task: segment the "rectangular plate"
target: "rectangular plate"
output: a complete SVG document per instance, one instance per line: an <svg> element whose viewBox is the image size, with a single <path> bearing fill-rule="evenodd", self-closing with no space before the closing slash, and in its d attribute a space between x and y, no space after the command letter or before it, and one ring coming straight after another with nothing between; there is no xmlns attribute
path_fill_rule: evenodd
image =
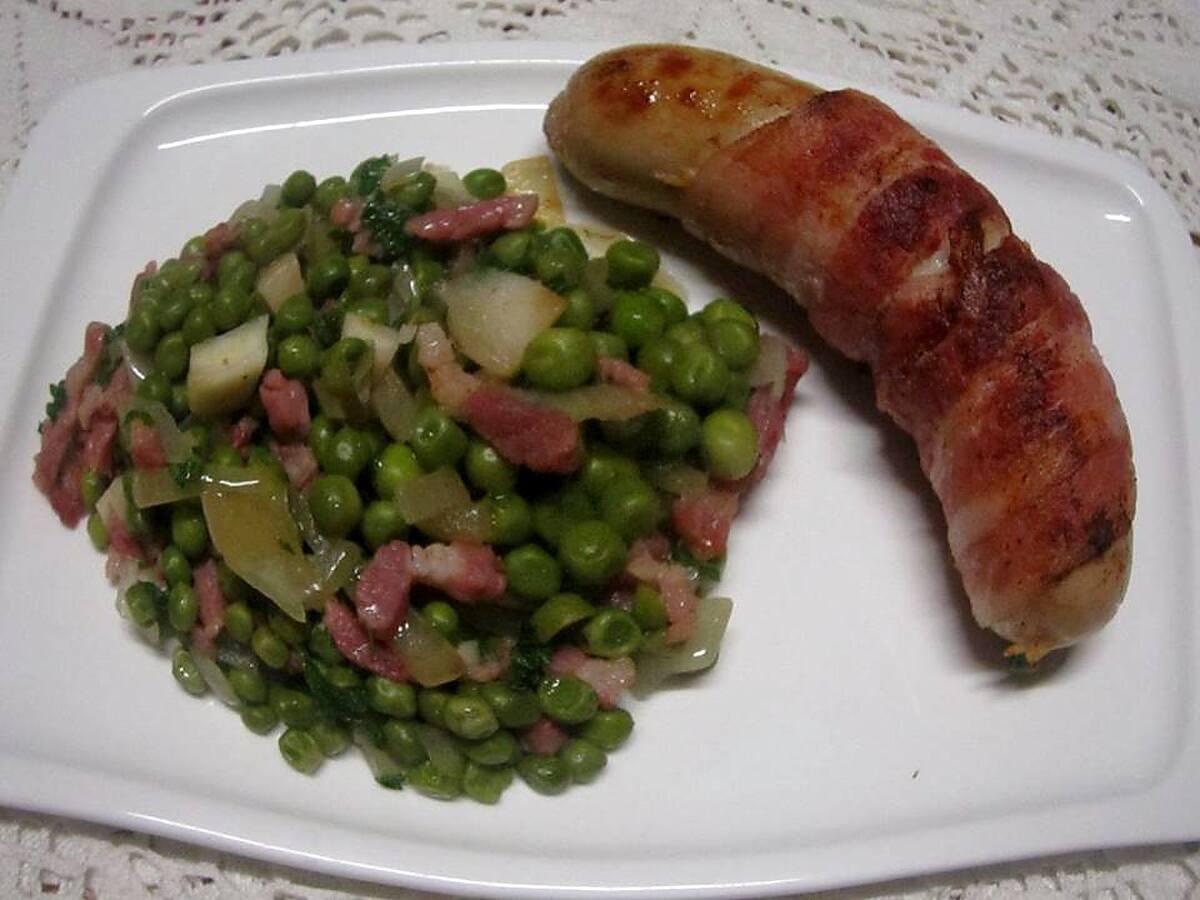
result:
<svg viewBox="0 0 1200 900"><path fill-rule="evenodd" d="M111 592L84 535L63 530L29 481L46 387L78 356L85 322L121 319L133 274L295 168L343 174L367 154L420 155L464 169L546 152L539 125L545 105L593 46L494 44L332 54L131 74L86 86L62 102L37 130L0 220L0 281L9 299L0 369L3 453L0 486L0 577L5 612L0 647L0 803L93 819L327 872L475 895L661 893L689 896L760 894L831 886L1083 848L1200 837L1195 555L1200 391L1197 270L1181 224L1162 191L1137 168L1089 149L896 95L882 95L997 193L1021 233L1083 298L1133 428L1139 483L1136 560L1126 603L1113 624L1030 687L1005 677L995 643L973 627L946 551L942 515L918 468L910 442L874 410L867 377L827 351L773 290L725 265L674 227L568 190L575 211L661 242L696 304L728 291L762 305L775 326L792 332L815 352L775 466L736 526L724 588L738 603L719 667L708 675L634 705L638 732L596 785L547 800L519 785L495 809L379 790L360 761L331 763L309 781L284 766L273 741L254 738L218 701L189 701L172 681L165 660L136 640L114 612Z"/></svg>

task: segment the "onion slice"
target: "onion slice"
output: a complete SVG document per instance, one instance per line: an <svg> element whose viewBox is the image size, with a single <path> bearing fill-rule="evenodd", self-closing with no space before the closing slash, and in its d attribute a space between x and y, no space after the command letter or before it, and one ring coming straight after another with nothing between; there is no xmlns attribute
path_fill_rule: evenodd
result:
<svg viewBox="0 0 1200 900"><path fill-rule="evenodd" d="M537 335L552 326L565 309L566 301L537 281L517 274L495 270L484 270L452 279L443 286L441 294L447 306L447 329L456 347L487 372L506 379L515 375L520 368L527 345Z"/></svg>
<svg viewBox="0 0 1200 900"><path fill-rule="evenodd" d="M394 639L394 645L412 678L423 687L432 687L454 681L465 672L465 664L454 645L439 632L415 609L410 609L407 618Z"/></svg>
<svg viewBox="0 0 1200 900"><path fill-rule="evenodd" d="M603 421L624 421L663 407L663 399L647 391L632 389L621 385L602 383L589 385L562 392L527 392L527 396L539 404L560 410L576 421L591 419Z"/></svg>
<svg viewBox="0 0 1200 900"><path fill-rule="evenodd" d="M444 467L431 473L423 474L402 483L397 487L394 498L398 508L405 521L418 524L455 510L462 509L471 505L471 499L468 489L454 468Z"/></svg>
<svg viewBox="0 0 1200 900"><path fill-rule="evenodd" d="M637 684L640 691L651 690L673 676L699 672L710 668L716 663L724 634L732 612L732 600L724 597L703 597L698 601L695 626L692 636L682 644L672 646L660 652L644 653L637 659Z"/></svg>
<svg viewBox="0 0 1200 900"><path fill-rule="evenodd" d="M551 160L544 155L510 161L501 167L501 172L505 177L507 193L535 193L538 197L538 208L537 217L549 227L561 225L565 221L562 202L558 183Z"/></svg>

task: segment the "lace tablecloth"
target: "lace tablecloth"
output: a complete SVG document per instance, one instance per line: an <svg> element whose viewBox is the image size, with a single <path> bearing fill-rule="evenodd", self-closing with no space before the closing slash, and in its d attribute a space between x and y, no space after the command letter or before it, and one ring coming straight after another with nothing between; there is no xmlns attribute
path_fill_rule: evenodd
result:
<svg viewBox="0 0 1200 900"><path fill-rule="evenodd" d="M1200 243L1200 0L683 0L146 0L0 0L0 203L18 167L32 128L52 102L75 84L124 69L313 51L371 43L482 40L669 40L701 43L763 61L879 84L1114 151L1140 162L1173 197L1197 247ZM92 898L318 898L419 896L290 870L114 829L0 809L0 896ZM1024 897L1200 897L1200 844L1087 854L842 892L835 897L1007 898Z"/></svg>

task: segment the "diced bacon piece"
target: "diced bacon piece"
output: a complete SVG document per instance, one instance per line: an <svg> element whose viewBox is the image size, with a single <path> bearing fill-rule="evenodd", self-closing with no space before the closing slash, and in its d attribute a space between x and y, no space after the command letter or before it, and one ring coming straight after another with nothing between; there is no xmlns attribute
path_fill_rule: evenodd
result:
<svg viewBox="0 0 1200 900"><path fill-rule="evenodd" d="M307 391L303 383L295 379L287 379L279 369L270 369L264 377L259 387L259 396L267 413L271 430L283 440L302 439L307 435L311 422Z"/></svg>
<svg viewBox="0 0 1200 900"><path fill-rule="evenodd" d="M124 521L117 517L112 516L104 521L108 532L108 549L110 554L114 554L127 559L135 559L140 561L145 558L145 551L130 531Z"/></svg>
<svg viewBox="0 0 1200 900"><path fill-rule="evenodd" d="M348 659L359 666L389 680L403 682L408 680L407 668L391 644L381 644L373 642L356 616L347 605L332 597L326 603L323 622L339 651Z"/></svg>
<svg viewBox="0 0 1200 900"><path fill-rule="evenodd" d="M69 406L77 407L85 388L93 381L104 351L110 330L104 323L92 322L86 328L83 356L69 369L64 379Z"/></svg>
<svg viewBox="0 0 1200 900"><path fill-rule="evenodd" d="M625 360L610 356L602 356L597 359L597 369L600 380L606 383L622 386L638 391L649 391L651 384L651 376L647 373Z"/></svg>
<svg viewBox="0 0 1200 900"><path fill-rule="evenodd" d="M304 443L290 443L282 444L272 441L269 445L270 450L282 465L290 484L299 491L304 491L316 477L319 471L319 465L314 452Z"/></svg>
<svg viewBox="0 0 1200 900"><path fill-rule="evenodd" d="M219 583L216 563L210 559L195 569L193 576L193 583L198 603L199 623L192 630L192 647L205 655L211 656L215 648L215 640L224 626L227 602Z"/></svg>
<svg viewBox="0 0 1200 900"><path fill-rule="evenodd" d="M510 666L513 642L505 637L492 640L487 656L481 653L478 641L465 642L457 648L466 665L466 677L475 682L481 683L498 680L507 674Z"/></svg>
<svg viewBox="0 0 1200 900"><path fill-rule="evenodd" d="M784 435L785 420L792 403L796 384L807 370L809 363L808 355L802 350L789 343L787 350L785 374L783 384L762 385L754 389L747 407L747 413L759 436L759 454L754 468L748 475L738 481L729 483L729 487L743 494L764 477L769 466Z"/></svg>
<svg viewBox="0 0 1200 900"><path fill-rule="evenodd" d="M131 308L138 296L141 285L147 277L154 275L157 271L158 266L156 260L151 260L145 264L143 269L135 278L131 287L130 296L130 304Z"/></svg>
<svg viewBox="0 0 1200 900"><path fill-rule="evenodd" d="M682 537L691 553L699 560L710 560L726 553L727 542L733 520L739 508L738 495L732 491L711 487L698 493L680 496L674 501L671 511L672 523L677 533Z"/></svg>
<svg viewBox="0 0 1200 900"><path fill-rule="evenodd" d="M357 582L354 599L358 617L372 637L383 640L393 637L408 613L410 592L414 574L413 553L409 545L402 541L393 541L379 548L361 573Z"/></svg>
<svg viewBox="0 0 1200 900"><path fill-rule="evenodd" d="M609 660L592 657L574 645L564 645L556 651L548 666L550 672L557 675L571 674L588 683L596 692L603 708L610 709L618 705L625 692L634 686L636 675L636 667L632 659L625 657Z"/></svg>
<svg viewBox="0 0 1200 900"><path fill-rule="evenodd" d="M91 427L93 419L97 416L106 415L115 419L125 404L133 395L132 375L127 365L121 365L115 371L107 386L102 386L97 383L90 384L85 390L81 399L78 411L78 419L80 426L86 430Z"/></svg>
<svg viewBox="0 0 1200 900"><path fill-rule="evenodd" d="M527 752L543 755L552 755L558 752L567 739L568 735L561 727L548 718L543 717L523 730L520 737L521 744Z"/></svg>
<svg viewBox="0 0 1200 900"><path fill-rule="evenodd" d="M251 416L243 416L230 427L228 434L231 446L240 451L244 449L250 445L254 434L259 426L259 422Z"/></svg>
<svg viewBox="0 0 1200 900"><path fill-rule="evenodd" d="M455 356L453 344L438 323L429 323L419 326L415 339L418 353L418 361L427 374L434 399L452 415L459 415L471 394L479 387L480 381L477 376L465 372Z"/></svg>
<svg viewBox="0 0 1200 900"><path fill-rule="evenodd" d="M240 231L240 223L227 221L218 224L209 229L204 236L204 250L205 256L212 260L216 261L228 250L234 247L239 239Z"/></svg>
<svg viewBox="0 0 1200 900"><path fill-rule="evenodd" d="M363 202L346 198L341 198L334 203L330 209L329 216L330 224L336 227L347 231L356 232L361 229L361 216L363 208Z"/></svg>
<svg viewBox="0 0 1200 900"><path fill-rule="evenodd" d="M130 427L130 453L134 466L139 469L150 469L165 466L168 462L161 438L157 431L151 426L140 420L135 420Z"/></svg>
<svg viewBox="0 0 1200 900"><path fill-rule="evenodd" d="M666 636L669 643L677 643L688 639L694 630L698 598L687 569L679 564L666 560L661 540L652 538L636 540L631 548L625 572L638 581L645 582L657 588L663 601L669 623Z"/></svg>
<svg viewBox="0 0 1200 900"><path fill-rule="evenodd" d="M112 474L113 464L113 449L118 428L114 417L105 416L94 419L91 427L83 433L84 441L81 456L83 470L93 470L106 477Z"/></svg>
<svg viewBox="0 0 1200 900"><path fill-rule="evenodd" d="M578 424L565 413L537 404L506 385L481 384L467 399L463 412L466 421L493 445L504 458L517 465L523 465L537 472L564 474L574 471L582 462L582 443Z"/></svg>
<svg viewBox="0 0 1200 900"><path fill-rule="evenodd" d="M413 576L416 581L443 591L454 599L467 604L500 598L506 589L506 580L501 561L489 546L456 541L450 544L432 544L426 547L411 547Z"/></svg>
<svg viewBox="0 0 1200 900"><path fill-rule="evenodd" d="M454 208L438 209L410 218L405 224L405 233L431 242L460 242L484 236L498 231L524 228L531 222L538 206L538 196L534 194L507 195Z"/></svg>

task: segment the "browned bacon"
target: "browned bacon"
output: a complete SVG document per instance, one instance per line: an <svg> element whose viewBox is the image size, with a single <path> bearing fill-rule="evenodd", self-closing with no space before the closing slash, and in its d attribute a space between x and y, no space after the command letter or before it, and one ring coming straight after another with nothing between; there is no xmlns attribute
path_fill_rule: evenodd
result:
<svg viewBox="0 0 1200 900"><path fill-rule="evenodd" d="M524 228L531 222L538 206L537 194L517 194L503 196L455 208L435 209L409 219L405 224L406 233L422 239L434 242L460 242L488 235L498 231Z"/></svg>
<svg viewBox="0 0 1200 900"><path fill-rule="evenodd" d="M409 545L401 541L394 541L379 548L359 576L355 592L355 604L359 619L373 637L380 639L392 638L407 616L409 608L409 596L414 574L413 553Z"/></svg>
<svg viewBox="0 0 1200 900"><path fill-rule="evenodd" d="M213 656L215 649L215 640L224 626L227 603L219 584L216 563L210 559L196 568L193 577L193 582L198 603L199 623L193 627L191 635L193 649L207 656Z"/></svg>
<svg viewBox="0 0 1200 900"><path fill-rule="evenodd" d="M564 474L574 471L582 463L582 445L578 424L565 413L537 404L506 385L483 384L468 397L463 409L464 418L477 431L491 442L506 460L539 472Z"/></svg>
<svg viewBox="0 0 1200 900"><path fill-rule="evenodd" d="M490 546L456 541L449 544L437 544L411 548L413 578L423 584L439 589L459 602L471 604L499 598L505 593L506 581L502 563Z"/></svg>
<svg viewBox="0 0 1200 900"><path fill-rule="evenodd" d="M337 648L345 657L359 666L384 678L402 683L408 680L407 668L395 649L390 643L378 643L371 640L360 621L347 605L332 597L327 601L324 612L323 622Z"/></svg>
<svg viewBox="0 0 1200 900"><path fill-rule="evenodd" d="M307 391L303 383L295 379L287 379L279 369L271 369L265 374L259 387L259 396L267 413L270 427L277 437L285 441L303 439L307 434L311 423Z"/></svg>

